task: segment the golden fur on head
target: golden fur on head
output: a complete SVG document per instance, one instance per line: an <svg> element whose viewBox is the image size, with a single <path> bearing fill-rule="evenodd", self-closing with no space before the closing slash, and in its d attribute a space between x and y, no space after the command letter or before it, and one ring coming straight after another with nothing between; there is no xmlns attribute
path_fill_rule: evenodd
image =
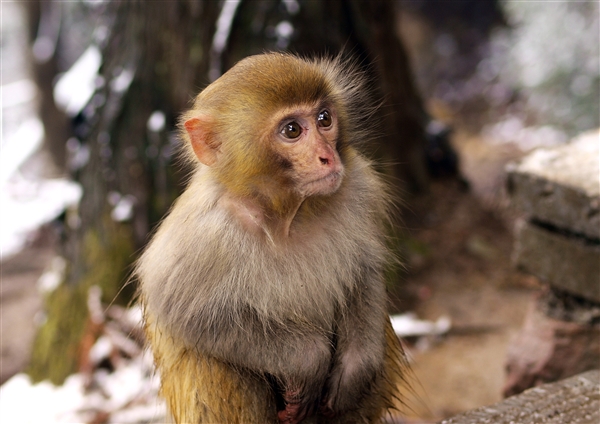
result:
<svg viewBox="0 0 600 424"><path fill-rule="evenodd" d="M340 112L343 123L341 138L346 143L354 146L362 144L369 138L372 127L362 125L366 116L372 116L374 109L370 104L368 92L363 82L365 78L352 61L342 59L341 55L334 59L324 58L310 60L300 59L294 55L283 53L269 53L245 58L218 79L219 85L212 84L207 87L196 97L192 109L181 116L180 123L180 132L187 161L198 164L197 159L190 147L189 136L183 125L185 121L199 115L216 115L220 122L216 125L222 142L233 142L241 144L238 148L252 150L252 143L258 142L256 135L264 131L264 122L259 118L271 115L274 111L283 107L296 104L309 104L322 99L327 99L334 103ZM219 88L224 84L232 84L236 86L236 91L224 93ZM244 122L244 127L229 125L236 122Z"/></svg>

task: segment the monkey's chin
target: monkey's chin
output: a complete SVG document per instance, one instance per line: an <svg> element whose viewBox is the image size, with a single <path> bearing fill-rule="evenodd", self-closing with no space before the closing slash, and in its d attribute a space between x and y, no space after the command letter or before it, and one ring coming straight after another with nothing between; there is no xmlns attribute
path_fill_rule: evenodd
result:
<svg viewBox="0 0 600 424"><path fill-rule="evenodd" d="M343 175L341 171L334 171L326 176L309 182L303 185L301 192L306 197L320 195L330 195L336 192L339 188L341 184Z"/></svg>

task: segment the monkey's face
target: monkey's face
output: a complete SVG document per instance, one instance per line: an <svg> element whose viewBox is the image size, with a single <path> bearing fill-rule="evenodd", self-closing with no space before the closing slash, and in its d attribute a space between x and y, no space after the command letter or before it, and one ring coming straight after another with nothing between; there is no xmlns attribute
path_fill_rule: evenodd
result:
<svg viewBox="0 0 600 424"><path fill-rule="evenodd" d="M332 104L320 102L315 104L305 105L297 105L285 108L276 113L273 120L275 123L271 137L276 166L280 167L282 172L291 182L294 191L303 198L316 195L328 195L334 193L340 186L342 180L344 168L337 149L339 130L338 114Z"/></svg>

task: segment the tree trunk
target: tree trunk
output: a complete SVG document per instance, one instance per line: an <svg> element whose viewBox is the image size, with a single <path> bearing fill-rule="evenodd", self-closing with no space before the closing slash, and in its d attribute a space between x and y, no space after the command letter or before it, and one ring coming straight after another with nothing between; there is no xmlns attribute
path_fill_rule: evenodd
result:
<svg viewBox="0 0 600 424"><path fill-rule="evenodd" d="M60 71L57 52L59 48L60 39L61 11L60 4L54 4L37 0L33 0L24 3L29 25L29 43L33 46L38 42L37 48L30 49L31 55L30 61L33 78L40 92L38 108L38 112L45 129L45 133L43 146L50 154L56 171L61 174L66 171L66 141L72 134L68 116L56 106L53 96L53 80Z"/></svg>
<svg viewBox="0 0 600 424"><path fill-rule="evenodd" d="M65 254L69 264L63 283L46 298L47 319L36 339L29 373L36 380L49 379L58 384L78 368L79 359L85 354L84 334L91 329L86 303L89 287L100 286L105 302L130 301L134 289L130 284L120 291L135 252L142 247L151 228L168 209L184 183L184 171L174 165L176 161L174 128L177 117L187 105L191 95L207 82L208 54L218 10L216 2L181 1L167 2L116 1L108 3L106 11L114 21L108 38L102 48L103 60L100 80L104 82L88 105L76 119L75 131L79 139L78 155L90 158L74 172L74 178L82 185L84 193L77 211L69 211L66 220Z"/></svg>

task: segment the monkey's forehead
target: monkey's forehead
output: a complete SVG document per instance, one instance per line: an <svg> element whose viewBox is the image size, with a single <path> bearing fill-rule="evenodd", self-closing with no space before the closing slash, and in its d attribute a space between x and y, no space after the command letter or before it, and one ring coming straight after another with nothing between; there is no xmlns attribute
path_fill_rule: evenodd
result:
<svg viewBox="0 0 600 424"><path fill-rule="evenodd" d="M227 107L235 106L238 102L249 103L262 108L279 107L292 104L311 104L325 99L331 102L335 102L335 84L331 74L323 63L302 59L288 54L274 53L267 53L246 58L238 63L221 77L210 85L200 96L203 102L210 103L216 107L222 106Z"/></svg>

